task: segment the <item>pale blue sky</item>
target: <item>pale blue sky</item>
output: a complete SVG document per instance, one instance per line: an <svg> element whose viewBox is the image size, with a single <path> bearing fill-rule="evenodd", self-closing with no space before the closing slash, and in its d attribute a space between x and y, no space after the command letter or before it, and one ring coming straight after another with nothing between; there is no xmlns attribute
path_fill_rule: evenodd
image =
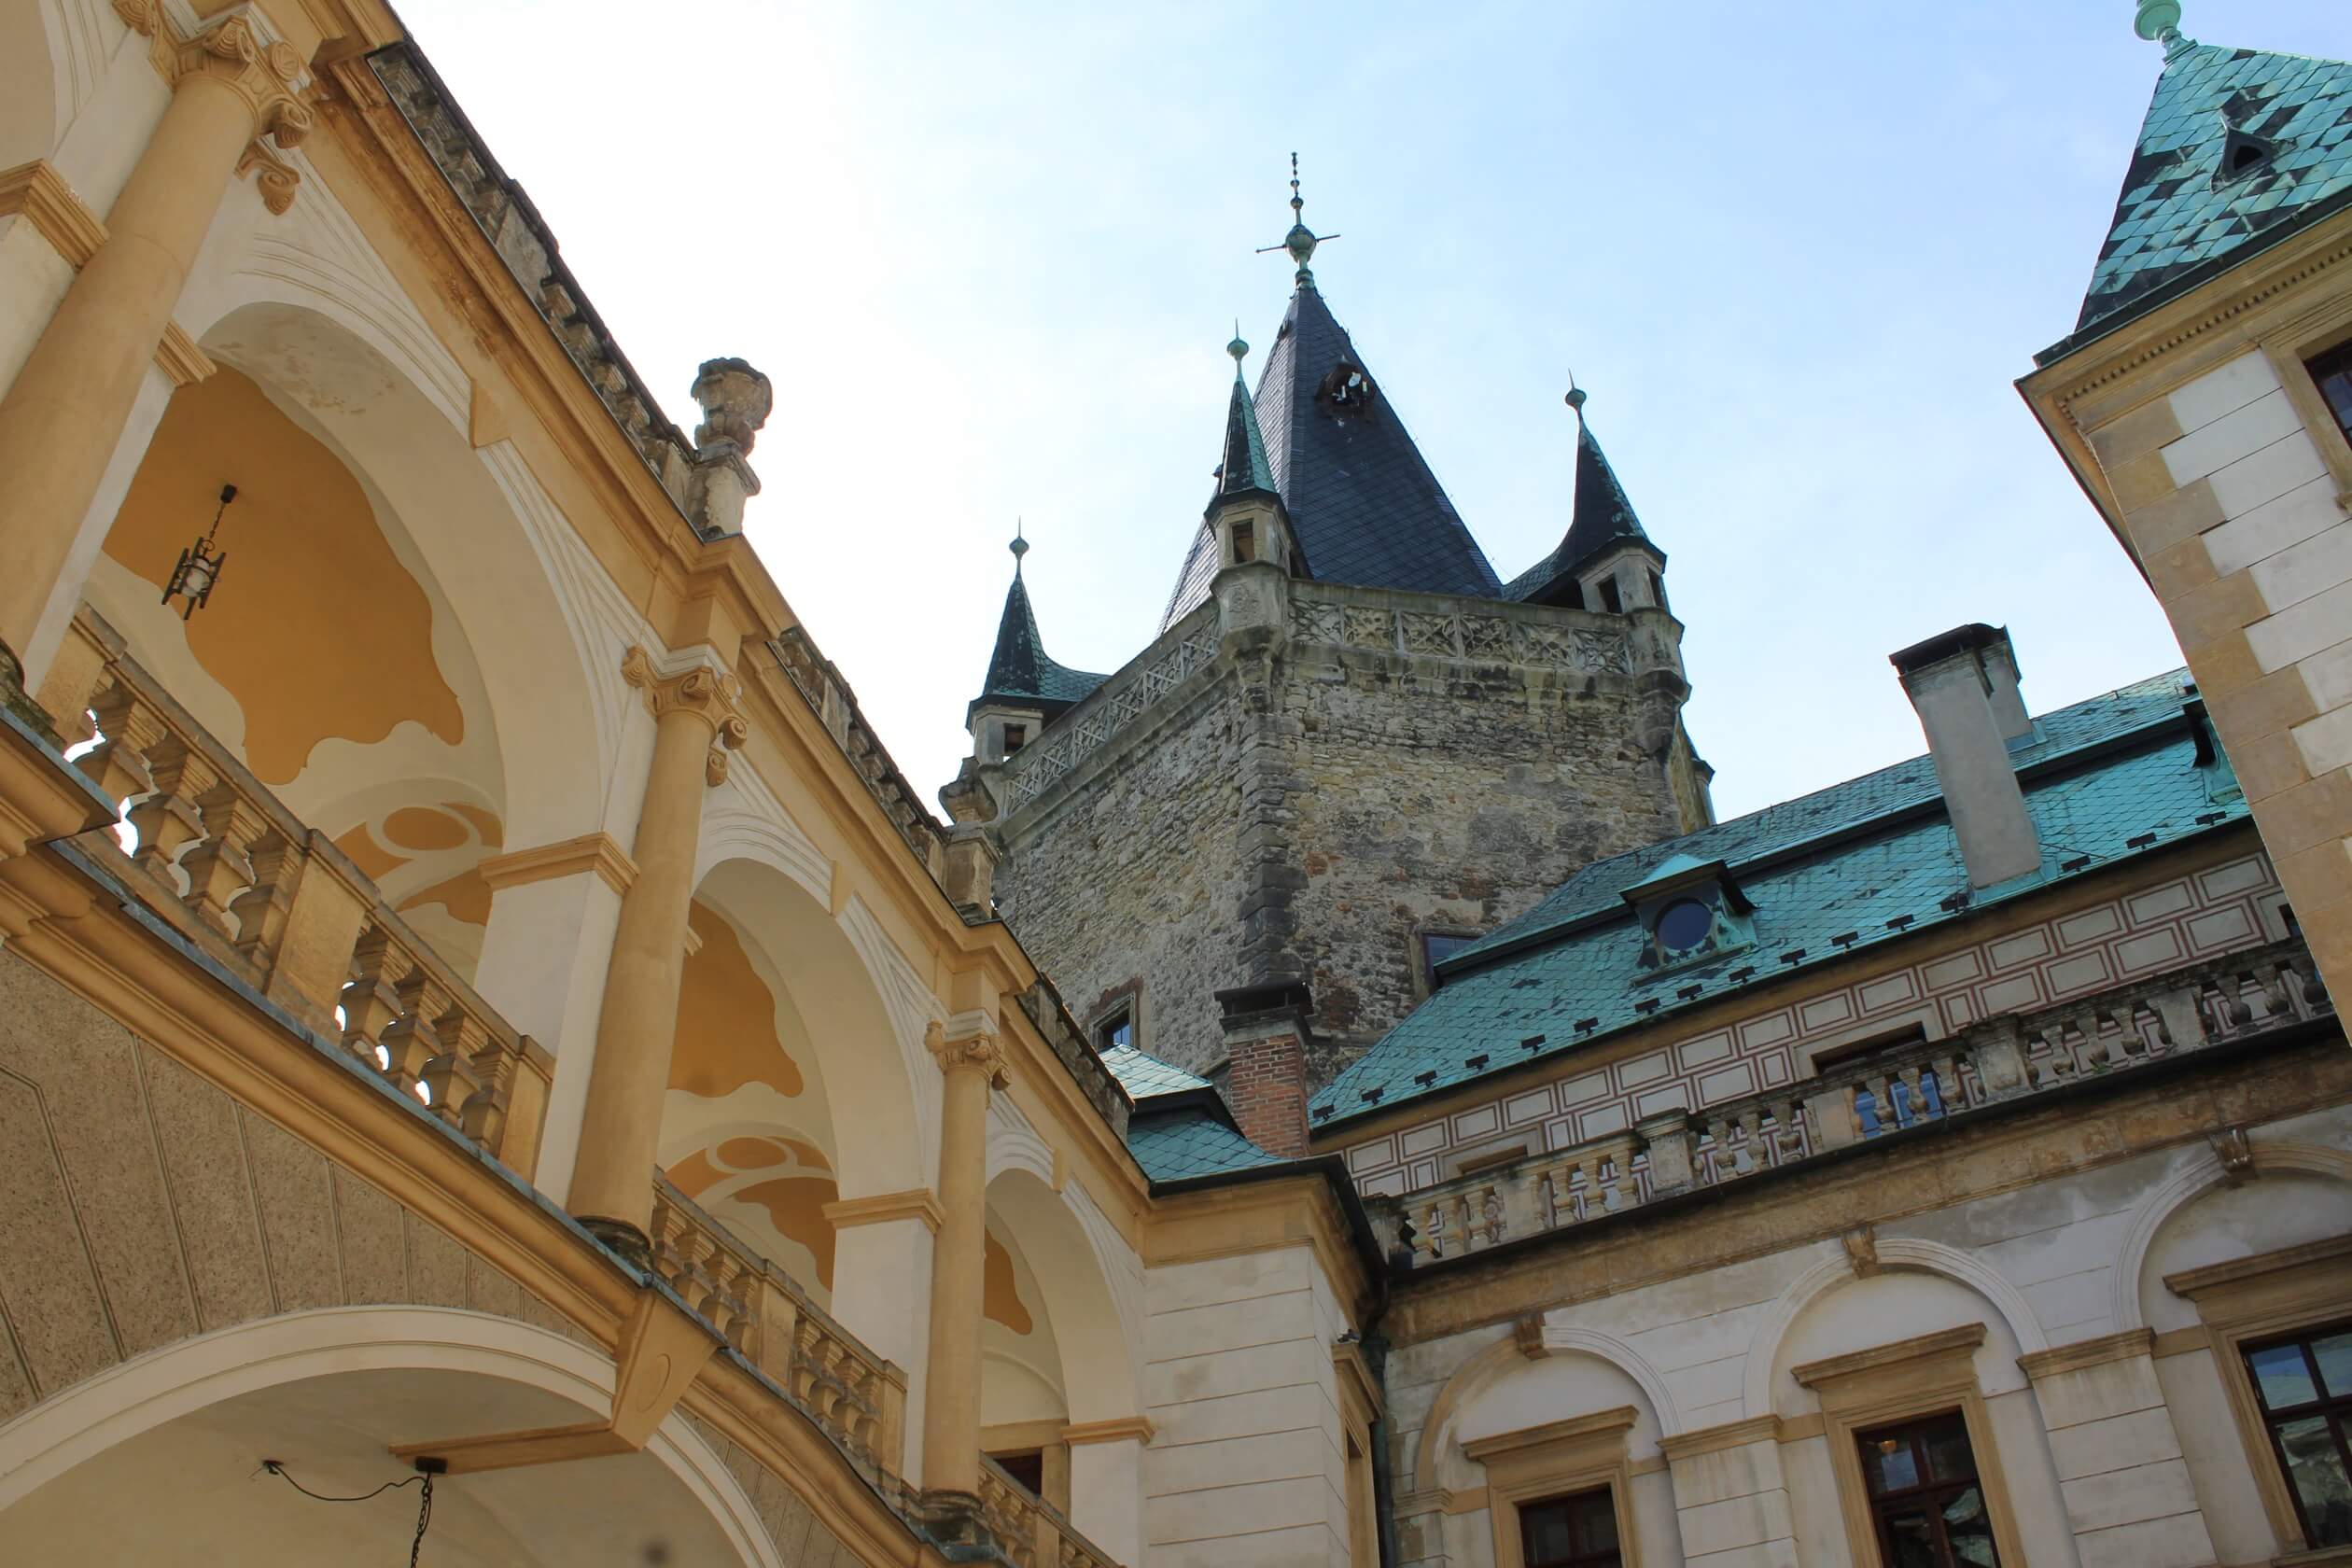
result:
<svg viewBox="0 0 2352 1568"><path fill-rule="evenodd" d="M1288 264L1251 253L1284 232L1288 153L1301 153L1310 225L1345 235L1316 259L1322 289L1503 577L1553 546L1567 522L1573 428L1561 399L1573 366L1597 433L1669 566L1694 692L1687 718L1729 817L1923 749L1885 654L1963 621L2008 623L2037 710L2095 693L2179 662L2156 607L2011 386L2072 324L2161 57L2131 34L2131 0L1737 5L1728 3L1010 5L548 4L546 0L404 0L402 14L483 135L550 220L576 273L651 386L691 428L690 380L702 357L740 354L777 382L748 532L918 788L951 777L1001 605L1015 515L1028 519L1028 575L1049 651L1068 665L1114 670L1149 640L1210 486L1235 318L1262 352L1287 301ZM2208 42L2352 57L2352 14L2337 0L2189 0L2184 29Z"/></svg>

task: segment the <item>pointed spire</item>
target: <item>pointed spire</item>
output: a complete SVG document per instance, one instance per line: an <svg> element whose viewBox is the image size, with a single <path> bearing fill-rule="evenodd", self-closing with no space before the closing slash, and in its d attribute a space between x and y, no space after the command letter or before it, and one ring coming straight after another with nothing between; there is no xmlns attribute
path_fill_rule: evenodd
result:
<svg viewBox="0 0 2352 1568"><path fill-rule="evenodd" d="M1015 572L1005 597L999 628L981 694L969 706L973 709L987 704L1044 710L1048 720L1089 694L1107 677L1061 665L1045 653L1039 627L1022 575L1023 559L1030 547L1021 525L1016 519L1016 535L1008 547L1015 560Z"/></svg>
<svg viewBox="0 0 2352 1568"><path fill-rule="evenodd" d="M1230 395L1217 492L1211 504L1223 497L1254 492L1274 496L1277 492L1253 399L1241 369L1250 346L1240 338L1237 320L1235 338L1225 346L1235 362L1235 377Z"/></svg>
<svg viewBox="0 0 2352 1568"><path fill-rule="evenodd" d="M1546 596L1601 552L1619 543L1638 542L1663 560L1663 553L1649 540L1624 489L1583 415L1589 394L1573 385L1563 399L1576 415L1577 427L1573 518L1559 546L1505 588L1503 596L1516 600L1550 602Z"/></svg>

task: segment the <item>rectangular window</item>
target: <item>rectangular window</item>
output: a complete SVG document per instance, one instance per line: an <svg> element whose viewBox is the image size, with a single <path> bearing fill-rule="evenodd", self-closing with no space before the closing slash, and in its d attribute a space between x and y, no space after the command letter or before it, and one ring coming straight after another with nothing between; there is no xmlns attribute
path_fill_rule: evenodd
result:
<svg viewBox="0 0 2352 1568"><path fill-rule="evenodd" d="M1614 1499L1610 1488L1603 1488L1519 1505L1524 1568L1622 1568Z"/></svg>
<svg viewBox="0 0 2352 1568"><path fill-rule="evenodd" d="M1614 614L1624 612L1619 588L1614 577L1602 579L1598 586L1604 611Z"/></svg>
<svg viewBox="0 0 2352 1568"><path fill-rule="evenodd" d="M1003 749L1005 756L1009 757L1020 750L1026 743L1026 724L1005 724L1003 734L1004 738Z"/></svg>
<svg viewBox="0 0 2352 1568"><path fill-rule="evenodd" d="M2346 343L2311 361L2308 368L2323 398L2347 440L2352 440L2352 343Z"/></svg>
<svg viewBox="0 0 2352 1568"><path fill-rule="evenodd" d="M1436 983L1435 966L1444 959L1472 944L1477 938L1457 934L1429 932L1421 936L1423 978L1434 990Z"/></svg>
<svg viewBox="0 0 2352 1568"><path fill-rule="evenodd" d="M1961 1411L1954 1411L1856 1434L1881 1561L1885 1568L1997 1568L1992 1522Z"/></svg>
<svg viewBox="0 0 2352 1568"><path fill-rule="evenodd" d="M1253 523L1242 522L1234 524L1232 531L1236 563L1245 563L1255 560L1254 544L1254 527Z"/></svg>
<svg viewBox="0 0 2352 1568"><path fill-rule="evenodd" d="M1099 1049L1105 1050L1134 1046L1133 1014L1131 1008L1123 1007L1116 1013L1106 1018L1096 1027L1096 1039Z"/></svg>
<svg viewBox="0 0 2352 1568"><path fill-rule="evenodd" d="M2347 1445L2347 1426L2352 1424L2352 1323L2243 1349L2247 1373L2261 1405L2264 1424L2293 1499L2309 1547L2352 1546L2352 1445Z"/></svg>

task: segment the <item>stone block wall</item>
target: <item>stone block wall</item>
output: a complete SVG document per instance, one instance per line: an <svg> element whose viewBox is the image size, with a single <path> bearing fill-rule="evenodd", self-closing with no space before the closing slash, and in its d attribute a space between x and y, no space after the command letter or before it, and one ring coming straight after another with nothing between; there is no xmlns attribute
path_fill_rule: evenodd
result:
<svg viewBox="0 0 2352 1568"><path fill-rule="evenodd" d="M1309 1080L1321 1084L1395 1024L1422 996L1421 933L1479 934L1523 911L1583 863L1684 832L1706 820L1703 780L1677 723L1668 725L1662 752L1646 752L1636 668L1673 659L1664 612L1648 610L1639 637L1627 617L1289 581L1265 567L1228 570L1203 616L1174 628L1085 703L1063 715L1005 769L1012 806L996 823L1006 854L995 880L1003 916L1083 1019L1094 1020L1127 988L1139 990L1141 1047L1197 1071L1224 1056L1215 989L1303 978L1318 1002Z"/></svg>

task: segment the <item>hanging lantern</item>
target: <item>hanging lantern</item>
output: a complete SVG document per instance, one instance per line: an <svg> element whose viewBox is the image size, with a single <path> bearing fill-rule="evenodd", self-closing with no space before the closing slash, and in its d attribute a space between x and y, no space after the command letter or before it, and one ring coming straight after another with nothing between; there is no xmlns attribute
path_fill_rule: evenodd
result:
<svg viewBox="0 0 2352 1568"><path fill-rule="evenodd" d="M176 596L184 599L183 613L184 622L205 604L225 566L226 553L214 548L214 539L228 504L237 496L237 486L224 483L219 496L219 507L210 527L188 549L182 551L161 600L167 608Z"/></svg>

